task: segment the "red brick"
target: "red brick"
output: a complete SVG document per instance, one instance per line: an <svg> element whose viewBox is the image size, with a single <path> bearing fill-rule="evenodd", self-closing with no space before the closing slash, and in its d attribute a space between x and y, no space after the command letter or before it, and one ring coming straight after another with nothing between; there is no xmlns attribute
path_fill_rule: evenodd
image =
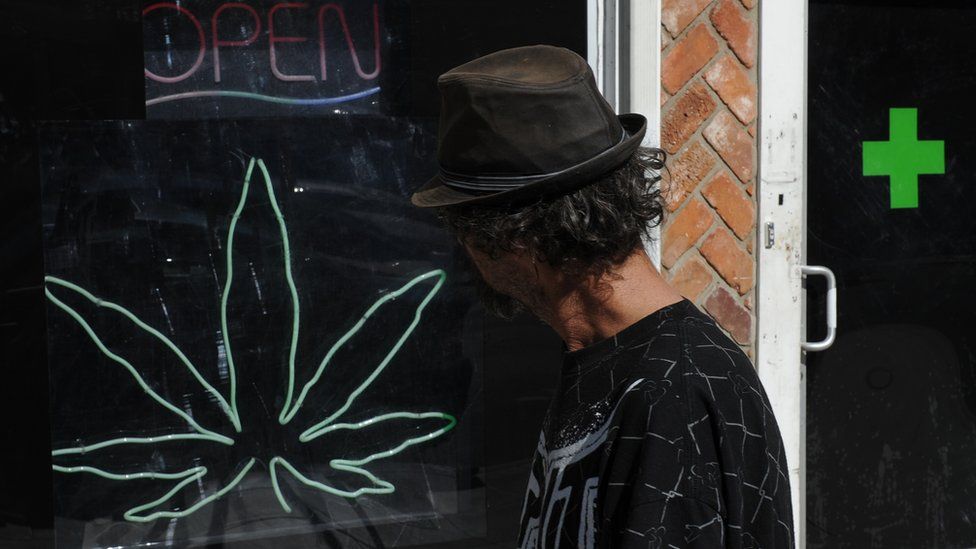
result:
<svg viewBox="0 0 976 549"><path fill-rule="evenodd" d="M692 301L697 301L701 294L713 281L713 276L711 270L697 257L691 257L671 273L670 281L672 286L682 295Z"/></svg>
<svg viewBox="0 0 976 549"><path fill-rule="evenodd" d="M750 232L754 224L756 211L752 201L741 188L726 172L722 171L715 176L702 191L702 195L715 209L719 215L740 239L744 239Z"/></svg>
<svg viewBox="0 0 976 549"><path fill-rule="evenodd" d="M722 59L712 65L704 74L705 79L723 101L742 123L749 124L756 117L757 88L739 62L732 55L725 55Z"/></svg>
<svg viewBox="0 0 976 549"><path fill-rule="evenodd" d="M752 335L752 320L748 311L736 301L734 297L723 288L716 288L705 301L704 306L706 310L716 321L720 326L726 330L735 341L741 344L751 343Z"/></svg>
<svg viewBox="0 0 976 549"><path fill-rule="evenodd" d="M750 183L750 184L746 186L746 191L750 196L754 196L755 190L755 185L754 183Z"/></svg>
<svg viewBox="0 0 976 549"><path fill-rule="evenodd" d="M754 122L753 124L749 126L748 130L747 130L750 136L754 138L756 135L756 125Z"/></svg>
<svg viewBox="0 0 976 549"><path fill-rule="evenodd" d="M661 16L662 22L666 29L672 36L676 36L682 31L710 4L712 0L664 0L661 9Z"/></svg>
<svg viewBox="0 0 976 549"><path fill-rule="evenodd" d="M662 51L668 47L673 41L672 37L666 29L662 29L661 36L661 47L660 47Z"/></svg>
<svg viewBox="0 0 976 549"><path fill-rule="evenodd" d="M750 68L755 64L756 56L756 35L755 28L751 20L746 17L741 8L735 0L720 0L711 13L710 18L715 28L724 39L728 42L729 46L743 64Z"/></svg>
<svg viewBox="0 0 976 549"><path fill-rule="evenodd" d="M671 97L672 96L662 89L660 92L660 105L663 107Z"/></svg>
<svg viewBox="0 0 976 549"><path fill-rule="evenodd" d="M662 262L663 266L670 269L683 254L696 243L701 236L710 228L714 220L710 209L704 203L697 199L691 199L676 215L665 229L662 241Z"/></svg>
<svg viewBox="0 0 976 549"><path fill-rule="evenodd" d="M747 310L753 310L753 298L754 294L750 292L750 294L744 297L743 300L743 304Z"/></svg>
<svg viewBox="0 0 976 549"><path fill-rule="evenodd" d="M725 161L740 180L747 182L753 178L754 172L754 141L742 128L731 113L723 111L716 115L703 132L706 139Z"/></svg>
<svg viewBox="0 0 976 549"><path fill-rule="evenodd" d="M716 109L716 103L703 84L696 82L684 93L677 98L665 115L661 124L661 139L662 147L670 154L676 153L687 140L710 115Z"/></svg>
<svg viewBox="0 0 976 549"><path fill-rule="evenodd" d="M707 147L703 146L700 141L695 140L686 150L669 162L668 169L670 175L665 196L665 206L671 211L676 210L688 194L692 193L698 185L713 168L716 162L716 158Z"/></svg>
<svg viewBox="0 0 976 549"><path fill-rule="evenodd" d="M750 10L754 8L757 4L758 0L741 0L743 6Z"/></svg>
<svg viewBox="0 0 976 549"><path fill-rule="evenodd" d="M718 51L718 44L705 24L699 24L676 42L671 48L665 57L662 66L662 84L669 94L674 94L690 80Z"/></svg>
<svg viewBox="0 0 976 549"><path fill-rule="evenodd" d="M753 287L755 266L753 256L741 248L735 238L726 230L719 228L711 233L703 242L699 248L703 256L716 270L725 281L741 295L745 294Z"/></svg>

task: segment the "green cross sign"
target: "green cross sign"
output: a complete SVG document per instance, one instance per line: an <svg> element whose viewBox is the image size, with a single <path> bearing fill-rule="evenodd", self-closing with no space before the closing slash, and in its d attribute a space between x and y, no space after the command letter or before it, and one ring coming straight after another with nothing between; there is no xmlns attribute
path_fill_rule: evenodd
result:
<svg viewBox="0 0 976 549"><path fill-rule="evenodd" d="M889 141L863 141L863 176L890 176L890 206L892 208L918 208L918 174L945 174L945 154L944 141L937 140L918 141L917 136L917 122L918 116L916 108L890 108L889 113Z"/></svg>

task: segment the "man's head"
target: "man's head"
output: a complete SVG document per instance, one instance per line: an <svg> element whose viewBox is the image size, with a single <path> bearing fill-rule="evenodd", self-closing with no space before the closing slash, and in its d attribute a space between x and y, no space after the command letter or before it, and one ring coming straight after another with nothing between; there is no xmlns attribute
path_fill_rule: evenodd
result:
<svg viewBox="0 0 976 549"><path fill-rule="evenodd" d="M663 211L655 185L664 163L664 151L639 148L646 129L646 119L640 114L616 114L599 91L592 72L584 59L569 50L548 46L530 46L496 52L461 65L440 76L438 83L442 98L438 151L439 173L413 195L412 202L419 207L435 208L466 249L484 279L483 298L490 309L506 317L524 306L539 314L545 291L555 283L576 283L585 279L598 279L639 249L648 229L660 222Z"/></svg>
<svg viewBox="0 0 976 549"><path fill-rule="evenodd" d="M541 296L538 268L559 271L570 284L588 279L595 280L605 275L642 246L650 228L660 224L663 213L660 191L655 186L664 163L664 152L656 149L640 149L626 163L574 192L553 197L543 197L527 203L494 205L464 204L440 208L438 215L463 244L483 278L480 285L482 299L488 309L507 319L524 308L535 309Z"/></svg>

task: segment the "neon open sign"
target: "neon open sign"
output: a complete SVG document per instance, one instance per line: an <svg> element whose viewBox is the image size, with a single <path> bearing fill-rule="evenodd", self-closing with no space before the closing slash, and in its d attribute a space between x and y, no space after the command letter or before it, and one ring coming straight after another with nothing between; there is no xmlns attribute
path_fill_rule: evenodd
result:
<svg viewBox="0 0 976 549"><path fill-rule="evenodd" d="M384 44L379 3L358 3L346 5L336 3L278 2L261 6L240 2L211 3L206 9L173 2L157 2L144 6L143 13L147 107L168 102L206 97L257 100L289 105L326 105L351 102L379 92L374 81L382 71Z"/></svg>

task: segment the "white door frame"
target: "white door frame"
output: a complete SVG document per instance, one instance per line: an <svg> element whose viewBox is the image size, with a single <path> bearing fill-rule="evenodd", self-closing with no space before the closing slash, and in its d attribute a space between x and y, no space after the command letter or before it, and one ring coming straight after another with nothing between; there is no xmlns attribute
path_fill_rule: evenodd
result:
<svg viewBox="0 0 976 549"><path fill-rule="evenodd" d="M759 148L758 218L757 349L756 364L760 378L768 394L783 437L792 491L796 547L805 548L805 367L802 361L804 299L800 267L804 264L806 160L807 0L776 0L760 3L759 126Z"/></svg>
<svg viewBox="0 0 976 549"><path fill-rule="evenodd" d="M594 71L600 90L618 113L636 112L644 115L649 122L642 144L648 147L660 147L660 130L661 0L588 0L588 61ZM653 227L650 232L651 238L645 244L645 248L655 265L660 269L660 227Z"/></svg>

